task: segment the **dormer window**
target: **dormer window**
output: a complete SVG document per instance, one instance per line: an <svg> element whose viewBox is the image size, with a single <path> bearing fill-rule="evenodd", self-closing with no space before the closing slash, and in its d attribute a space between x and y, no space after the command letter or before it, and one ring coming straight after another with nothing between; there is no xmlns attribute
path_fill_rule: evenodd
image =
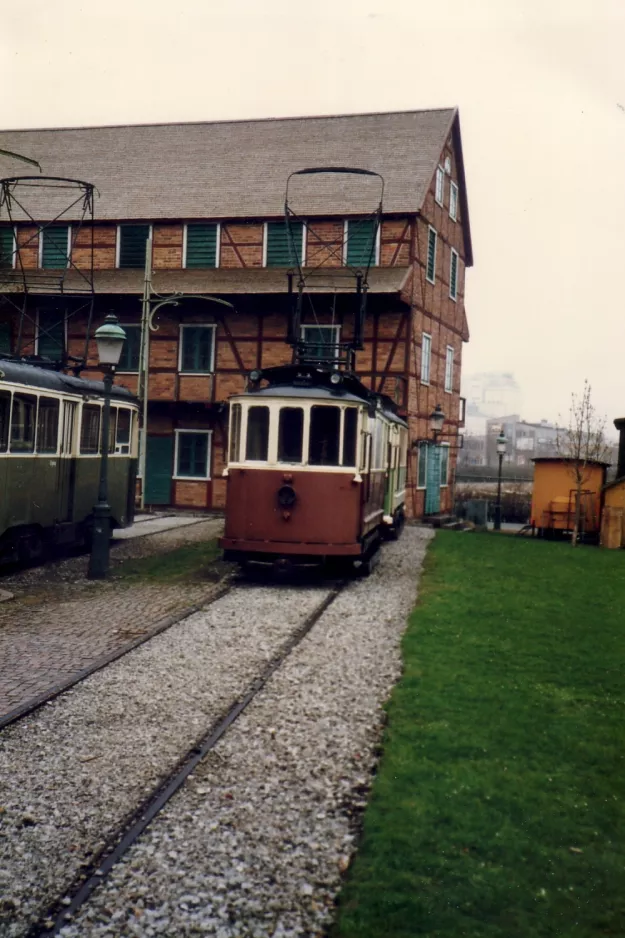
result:
<svg viewBox="0 0 625 938"><path fill-rule="evenodd" d="M444 198L444 171L442 167L438 165L436 172L435 198L437 203L442 206Z"/></svg>

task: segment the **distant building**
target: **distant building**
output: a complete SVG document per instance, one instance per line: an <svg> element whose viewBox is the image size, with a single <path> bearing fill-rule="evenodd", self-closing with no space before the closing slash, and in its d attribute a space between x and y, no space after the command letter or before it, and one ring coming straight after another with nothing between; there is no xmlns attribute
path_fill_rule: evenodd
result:
<svg viewBox="0 0 625 938"><path fill-rule="evenodd" d="M557 455L557 446L558 428L544 419L534 423L522 420L517 414L487 420L486 449L486 465L497 465L496 440L502 429L507 441L507 447L505 459L505 464L520 466L530 466L533 458Z"/></svg>
<svg viewBox="0 0 625 938"><path fill-rule="evenodd" d="M520 412L522 405L522 395L521 390L513 374L505 372L484 372L463 376L462 387L462 392L467 402L467 417L471 416L487 418L499 417Z"/></svg>

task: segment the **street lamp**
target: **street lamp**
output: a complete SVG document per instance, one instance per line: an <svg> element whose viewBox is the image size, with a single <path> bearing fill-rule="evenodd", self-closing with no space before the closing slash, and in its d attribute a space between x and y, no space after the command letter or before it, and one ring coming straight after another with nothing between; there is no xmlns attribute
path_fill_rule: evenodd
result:
<svg viewBox="0 0 625 938"><path fill-rule="evenodd" d="M494 526L494 530L498 531L501 530L501 497L502 475L502 466L503 460L506 450L507 441L502 426L500 434L497 438L496 443L496 450L498 457L498 478L497 499L495 507Z"/></svg>
<svg viewBox="0 0 625 938"><path fill-rule="evenodd" d="M99 363L104 375L104 402L101 433L101 455L98 500L93 512L94 516L92 546L87 575L89 579L102 579L108 575L109 559L111 511L108 501L108 460L111 393L115 368L119 362L126 334L113 313L109 313L102 324L95 332Z"/></svg>
<svg viewBox="0 0 625 938"><path fill-rule="evenodd" d="M440 404L437 404L434 410L429 417L430 427L435 444L439 434L441 433L445 419L445 416Z"/></svg>

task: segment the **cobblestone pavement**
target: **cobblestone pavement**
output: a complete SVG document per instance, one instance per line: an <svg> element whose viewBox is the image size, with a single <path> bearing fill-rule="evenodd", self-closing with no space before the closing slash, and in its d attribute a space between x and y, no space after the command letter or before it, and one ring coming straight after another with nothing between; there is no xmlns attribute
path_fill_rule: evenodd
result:
<svg viewBox="0 0 625 938"><path fill-rule="evenodd" d="M86 580L87 557L80 556L1 578L0 585L13 591L16 598L0 605L0 718L88 667L99 658L121 649L154 630L157 622L210 599L217 587L214 580L196 584L127 583L117 580L95 582ZM215 537L221 532L222 518L212 518L204 522L122 542L115 546L111 559L113 571L122 561L167 552L183 545Z"/></svg>

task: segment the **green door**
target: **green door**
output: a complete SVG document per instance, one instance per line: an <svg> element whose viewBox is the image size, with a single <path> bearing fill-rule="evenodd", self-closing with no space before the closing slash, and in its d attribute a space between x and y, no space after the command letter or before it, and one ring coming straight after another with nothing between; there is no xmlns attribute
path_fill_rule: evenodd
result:
<svg viewBox="0 0 625 938"><path fill-rule="evenodd" d="M440 510L440 447L437 445L429 445L427 449L427 470L425 504L425 515L437 514Z"/></svg>
<svg viewBox="0 0 625 938"><path fill-rule="evenodd" d="M145 503L152 505L171 505L171 490L173 467L173 436L148 436L147 441L145 491Z"/></svg>

